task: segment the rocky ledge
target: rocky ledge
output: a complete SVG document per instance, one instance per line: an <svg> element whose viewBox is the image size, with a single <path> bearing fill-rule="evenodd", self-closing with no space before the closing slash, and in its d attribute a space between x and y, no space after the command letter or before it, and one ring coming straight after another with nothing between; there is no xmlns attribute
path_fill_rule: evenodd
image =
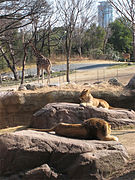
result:
<svg viewBox="0 0 135 180"><path fill-rule="evenodd" d="M30 130L22 130L10 134L6 134L0 135L0 179L3 180L40 180L44 179L59 180L73 180L77 179L81 180L92 179L100 179L109 178L110 175L116 171L120 170L128 160L128 156L126 151L124 147L120 143L116 142L108 141L84 140L72 139L58 136L42 132L38 132Z"/></svg>
<svg viewBox="0 0 135 180"><path fill-rule="evenodd" d="M58 123L60 122L71 123L81 123L86 119L94 117L101 118L105 120L111 124L113 130L114 129L120 129L124 128L135 127L135 113L133 110L131 111L124 109L119 110L113 109L115 110L110 109L100 108L87 107L83 107L78 104L72 103L50 103L48 104L38 111L33 115L30 125L30 127L37 128L50 128L54 126Z"/></svg>

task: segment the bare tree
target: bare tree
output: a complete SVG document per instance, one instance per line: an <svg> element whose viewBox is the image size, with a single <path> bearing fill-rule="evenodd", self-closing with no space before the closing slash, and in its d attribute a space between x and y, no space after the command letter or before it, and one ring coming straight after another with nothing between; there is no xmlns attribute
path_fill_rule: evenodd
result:
<svg viewBox="0 0 135 180"><path fill-rule="evenodd" d="M13 72L14 78L16 80L18 80L18 75L16 66L17 62L17 59L16 61L15 56L16 58L14 49L13 45L14 41L13 42L14 32L12 31L8 31L7 33L3 33L5 34L4 37L5 38L1 38L0 53L2 55L11 71Z"/></svg>
<svg viewBox="0 0 135 180"><path fill-rule="evenodd" d="M47 13L49 14L45 14L42 20L42 21L37 19L37 17L35 17L35 20L33 22L32 35L33 33L33 43L36 48L41 52L43 53L45 45L46 47L47 45L47 50L50 57L51 53L51 46L54 46L51 43L51 36L53 32L52 33L52 28L55 24L57 20L55 19L57 18L53 18L53 16L54 12L50 9L51 10ZM40 17L39 18L40 20Z"/></svg>
<svg viewBox="0 0 135 180"><path fill-rule="evenodd" d="M25 26L32 23L33 19L32 20L31 15L41 14L46 11L47 13L48 9L49 5L48 5L47 1L43 0L32 0L34 1L28 0L7 0L5 1L0 1L0 26L1 26L0 30L0 34L1 34L6 31L9 30L13 29L17 29Z"/></svg>
<svg viewBox="0 0 135 180"><path fill-rule="evenodd" d="M84 14L80 17L80 21L77 23L77 27L75 29L74 38L76 39L76 43L78 48L78 52L80 57L82 56L82 40L85 34L85 32L90 25L91 24L93 23L96 17L97 16L93 13L93 9L91 7L90 10L85 13L85 16Z"/></svg>
<svg viewBox="0 0 135 180"><path fill-rule="evenodd" d="M69 65L71 53L72 42L73 36L74 31L78 21L79 21L81 16L82 16L91 8L93 4L93 0L67 0L59 1L61 0L56 0L56 5L58 12L59 17L58 18L63 25L65 29L65 49L66 53L67 67L67 82L70 82L69 75L69 69L70 71Z"/></svg>
<svg viewBox="0 0 135 180"><path fill-rule="evenodd" d="M0 51L7 63L9 68L10 68L14 75L15 80L18 80L17 70L16 67L18 60L16 55L21 51L23 51L26 57L26 48L23 42L21 42L19 48L15 46L16 42L21 41L19 38L21 37L12 36L15 32L19 34L21 34L19 30L25 27L25 33L29 32L29 38L33 38L30 36L31 34L31 23L36 19L31 17L38 17L39 21L43 19L43 14L47 14L50 6L47 2L46 0L32 0L34 1L28 0L13 1L15 0L12 1L0 2L0 40L1 42Z"/></svg>
<svg viewBox="0 0 135 180"><path fill-rule="evenodd" d="M21 81L21 85L23 85L24 81L25 73L24 75L25 71L25 67L27 54L27 48L29 44L29 39L26 43L25 40L25 36L23 30L22 32L22 38L23 48L23 52L22 65L22 72Z"/></svg>
<svg viewBox="0 0 135 180"><path fill-rule="evenodd" d="M119 14L121 16L129 22L128 24L127 24L130 29L131 29L133 38L133 52L134 62L135 60L135 1L133 0L118 0L116 1L112 0L108 0L116 10Z"/></svg>
<svg viewBox="0 0 135 180"><path fill-rule="evenodd" d="M105 51L108 40L110 38L111 34L111 30L109 26L108 25L105 29L105 33L103 45L103 52L105 55Z"/></svg>

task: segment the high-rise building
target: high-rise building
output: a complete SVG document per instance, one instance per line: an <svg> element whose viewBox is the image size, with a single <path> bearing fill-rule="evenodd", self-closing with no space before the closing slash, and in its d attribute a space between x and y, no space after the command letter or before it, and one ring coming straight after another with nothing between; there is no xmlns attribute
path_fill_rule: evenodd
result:
<svg viewBox="0 0 135 180"><path fill-rule="evenodd" d="M113 22L113 8L110 3L106 1L99 2L100 4L98 6L98 22L99 26L106 28L107 27L109 23Z"/></svg>

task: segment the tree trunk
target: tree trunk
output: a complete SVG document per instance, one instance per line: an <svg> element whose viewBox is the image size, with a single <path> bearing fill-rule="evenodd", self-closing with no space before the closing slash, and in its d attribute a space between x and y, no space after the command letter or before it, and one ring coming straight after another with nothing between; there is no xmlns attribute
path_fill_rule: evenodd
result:
<svg viewBox="0 0 135 180"><path fill-rule="evenodd" d="M5 54L5 53L2 47L0 47L0 52L1 50L2 55L6 61L8 65L8 66L13 73L15 81L16 80L18 80L18 73L15 66L13 65L14 66L11 65L9 60Z"/></svg>
<svg viewBox="0 0 135 180"><path fill-rule="evenodd" d="M21 81L21 85L23 85L24 81L25 69L26 55L26 47L24 47L24 55L22 65L22 74Z"/></svg>
<svg viewBox="0 0 135 180"><path fill-rule="evenodd" d="M0 84L2 84L2 77L0 73Z"/></svg>
<svg viewBox="0 0 135 180"><path fill-rule="evenodd" d="M49 59L51 55L50 44L50 32L48 32L48 39L47 37L48 41L48 48L47 46L48 49Z"/></svg>
<svg viewBox="0 0 135 180"><path fill-rule="evenodd" d="M49 22L48 33L47 37L48 43L48 49L49 59L51 55L50 40L50 36L51 30L50 20Z"/></svg>
<svg viewBox="0 0 135 180"><path fill-rule="evenodd" d="M69 56L67 56L67 82L70 82L69 75L70 68L69 67Z"/></svg>
<svg viewBox="0 0 135 180"><path fill-rule="evenodd" d="M17 81L19 80L18 73L17 71L16 68L12 68L12 69L10 68L12 71L14 76L14 78ZM13 70L12 69L13 69Z"/></svg>
<svg viewBox="0 0 135 180"><path fill-rule="evenodd" d="M65 48L66 52L67 65L67 69L66 76L67 82L70 82L69 77L69 46L68 39L68 35L66 34Z"/></svg>
<svg viewBox="0 0 135 180"><path fill-rule="evenodd" d="M81 50L82 44L82 39L80 34L79 44L79 48L78 48L80 59L82 55L82 48Z"/></svg>
<svg viewBox="0 0 135 180"><path fill-rule="evenodd" d="M135 63L135 23L133 26L133 60Z"/></svg>
<svg viewBox="0 0 135 180"><path fill-rule="evenodd" d="M67 66L67 78L66 76L67 82L70 82L69 74L70 70L70 62L71 48L71 36L70 38L68 32L66 35L66 40L65 45L66 49L65 47L66 52Z"/></svg>
<svg viewBox="0 0 135 180"><path fill-rule="evenodd" d="M22 32L22 36L23 50L24 52L22 64L22 75L21 80L21 84L22 86L24 82L25 70L25 65L26 61L27 49L26 51L27 46L24 39L24 32Z"/></svg>

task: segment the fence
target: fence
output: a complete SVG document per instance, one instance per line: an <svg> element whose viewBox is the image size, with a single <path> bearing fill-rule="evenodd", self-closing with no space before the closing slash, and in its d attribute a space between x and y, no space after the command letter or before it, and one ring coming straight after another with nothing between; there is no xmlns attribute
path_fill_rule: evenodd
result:
<svg viewBox="0 0 135 180"><path fill-rule="evenodd" d="M118 79L121 83L126 84L128 83L131 78L135 75L135 66L131 66L133 67L121 68L103 68L81 71L83 70L76 70L76 68L72 74L70 74L70 78L71 82L80 83L78 84L88 83L92 84L93 83L101 81L107 81L112 78L114 78ZM66 82L66 75L62 76L60 76L56 79L56 83L59 84L61 84Z"/></svg>
<svg viewBox="0 0 135 180"><path fill-rule="evenodd" d="M124 84L127 84L128 82L135 73L135 66L129 66L125 68L104 68L81 70L74 69L72 73L70 75L70 81L79 84L89 83L91 84L95 82L103 81L107 81L111 78L116 78L121 82ZM63 72L59 72L59 75L51 78L51 84L54 85L60 85L64 83L66 83L66 75L63 75ZM0 86L5 86L6 89L6 86L11 86L11 85L15 87L16 88L18 88L19 84L19 81L17 84L15 81L9 82L11 81L6 81ZM37 79L34 77L35 78L25 79L24 82L25 84L30 83L35 83L35 80L37 83ZM43 83L46 83L46 79L45 82ZM27 75L27 72L26 73ZM41 83L41 80L40 81Z"/></svg>

